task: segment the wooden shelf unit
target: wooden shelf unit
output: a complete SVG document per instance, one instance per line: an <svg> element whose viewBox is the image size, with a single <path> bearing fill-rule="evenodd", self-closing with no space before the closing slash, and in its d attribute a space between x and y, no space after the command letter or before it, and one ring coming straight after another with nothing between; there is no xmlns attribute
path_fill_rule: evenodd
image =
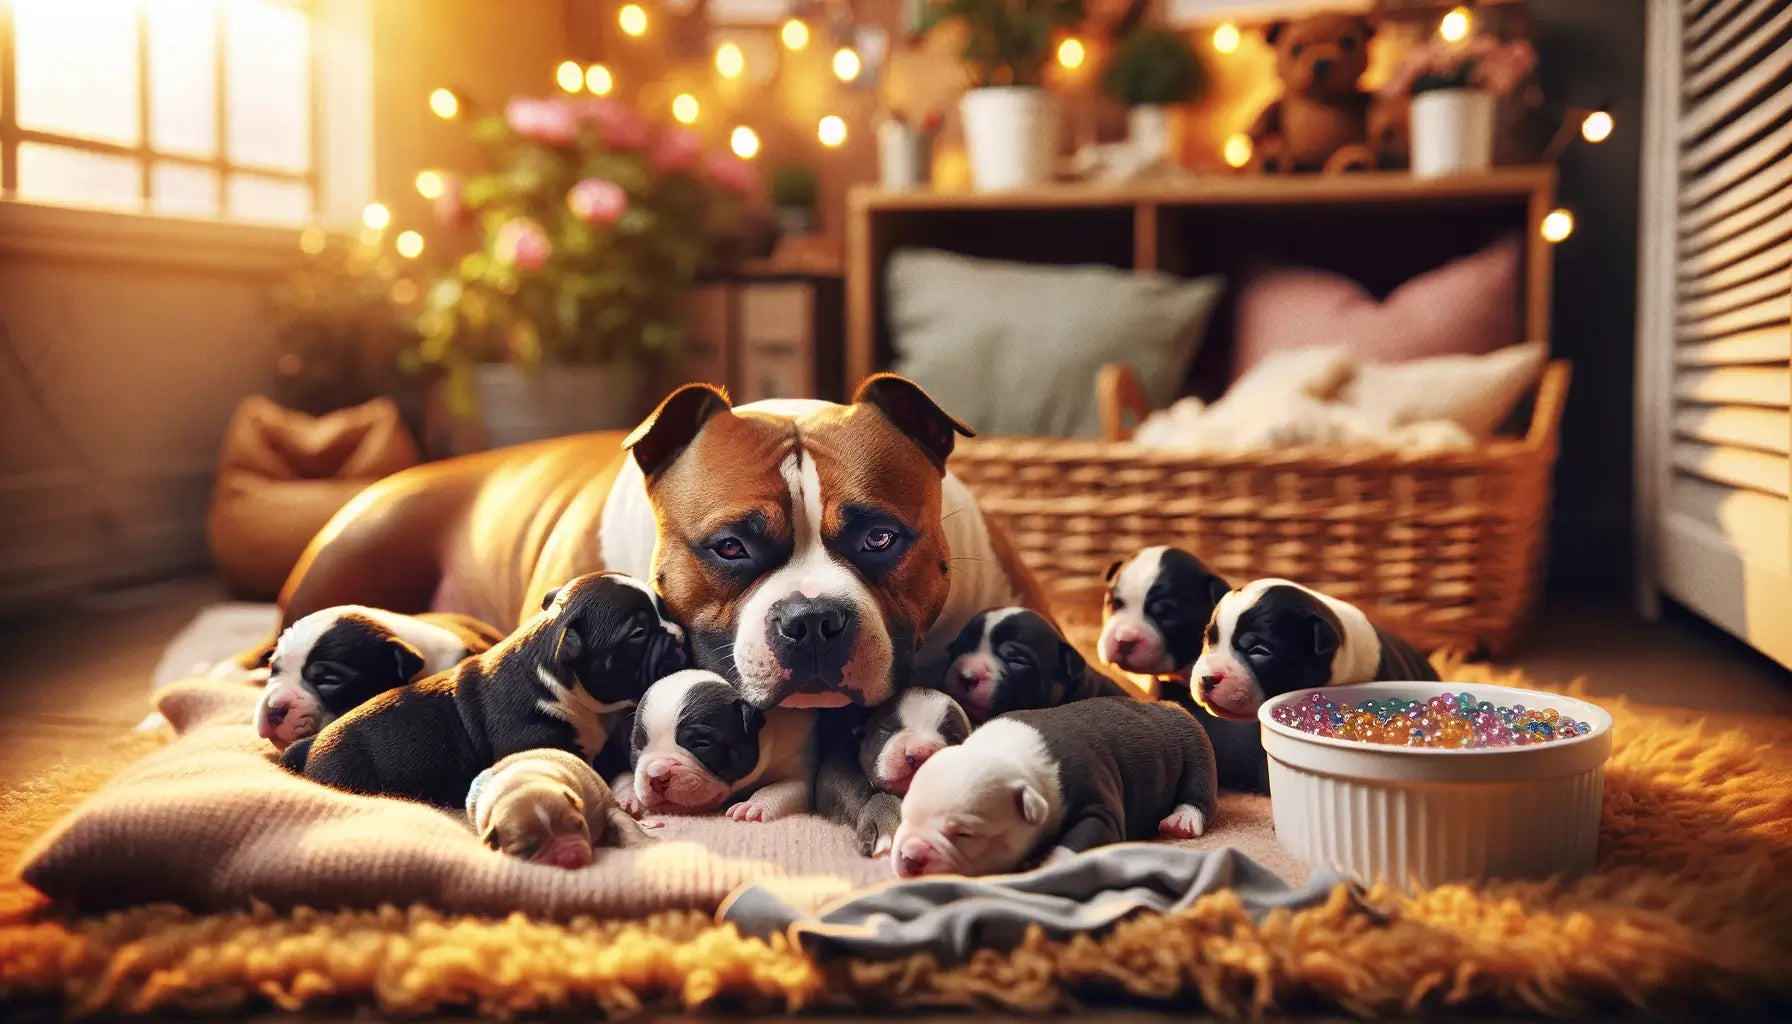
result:
<svg viewBox="0 0 1792 1024"><path fill-rule="evenodd" d="M1250 269L1275 265L1310 266L1345 274L1380 297L1412 277L1512 233L1523 239L1522 321L1530 338L1548 341L1551 297L1551 245L1541 238L1540 224L1554 204L1555 174L1553 167L1515 167L1447 178L1416 179L1401 171L1329 176L1208 176L1168 183L1110 186L1062 185L994 193L882 190L864 185L849 192L846 238L846 329L843 385L847 393L867 374L890 364L894 355L883 310L885 266L895 250L914 245L981 257L1060 265L1094 263L1191 277L1217 272L1227 276L1227 298L1209 329L1193 378L1223 387L1230 353L1231 301L1237 283Z"/></svg>

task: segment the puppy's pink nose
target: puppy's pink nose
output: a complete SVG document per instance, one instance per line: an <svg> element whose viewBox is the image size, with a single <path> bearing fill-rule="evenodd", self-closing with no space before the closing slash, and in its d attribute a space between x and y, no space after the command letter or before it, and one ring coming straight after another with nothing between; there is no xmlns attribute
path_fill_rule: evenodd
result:
<svg viewBox="0 0 1792 1024"><path fill-rule="evenodd" d="M910 770L918 769L922 764L941 749L943 745L936 743L909 744L904 753L905 761Z"/></svg>
<svg viewBox="0 0 1792 1024"><path fill-rule="evenodd" d="M898 873L904 877L914 877L922 875L927 864L925 856L917 856L905 851L899 855Z"/></svg>
<svg viewBox="0 0 1792 1024"><path fill-rule="evenodd" d="M1122 636L1116 635L1116 650L1121 658L1129 658L1134 652L1139 642L1136 636Z"/></svg>
<svg viewBox="0 0 1792 1024"><path fill-rule="evenodd" d="M588 851L582 847L575 845L568 844L557 847L551 854L548 862L554 866L570 870L576 870L588 866L591 862L591 857Z"/></svg>
<svg viewBox="0 0 1792 1024"><path fill-rule="evenodd" d="M647 776L649 788L657 794L664 794L668 787L671 778L669 774L656 774L650 771Z"/></svg>

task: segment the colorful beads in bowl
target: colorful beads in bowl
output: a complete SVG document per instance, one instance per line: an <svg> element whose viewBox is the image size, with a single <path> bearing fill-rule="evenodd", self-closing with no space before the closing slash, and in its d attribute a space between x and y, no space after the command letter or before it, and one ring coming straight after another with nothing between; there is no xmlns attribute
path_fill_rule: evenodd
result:
<svg viewBox="0 0 1792 1024"><path fill-rule="evenodd" d="M1445 693L1423 700L1407 700L1394 697L1367 700L1357 705L1333 698L1335 691L1317 690L1295 702L1273 708L1272 717L1278 723L1319 736L1386 745L1456 749L1473 749L1524 746L1587 735L1592 727L1584 721L1575 721L1550 708L1528 708L1522 704L1498 705L1477 699L1471 692Z"/></svg>

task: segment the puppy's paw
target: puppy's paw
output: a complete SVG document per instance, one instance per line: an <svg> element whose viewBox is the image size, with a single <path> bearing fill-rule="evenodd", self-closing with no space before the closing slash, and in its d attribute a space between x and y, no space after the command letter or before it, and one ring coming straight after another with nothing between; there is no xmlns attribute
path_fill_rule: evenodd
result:
<svg viewBox="0 0 1792 1024"><path fill-rule="evenodd" d="M1160 821L1159 830L1160 837L1172 839L1189 839L1201 837L1207 826L1206 815L1196 807L1184 804L1179 806L1169 815Z"/></svg>
<svg viewBox="0 0 1792 1024"><path fill-rule="evenodd" d="M766 811L764 807L756 804L750 798L729 806L724 813L733 821L750 822L763 821L767 820L765 815Z"/></svg>
<svg viewBox="0 0 1792 1024"><path fill-rule="evenodd" d="M861 809L855 831L862 853L867 857L876 858L888 855L897 829L901 820L901 800L890 794L880 792L873 795Z"/></svg>
<svg viewBox="0 0 1792 1024"><path fill-rule="evenodd" d="M639 819L643 814L645 809L635 790L631 773L622 773L609 783L618 808L633 818Z"/></svg>

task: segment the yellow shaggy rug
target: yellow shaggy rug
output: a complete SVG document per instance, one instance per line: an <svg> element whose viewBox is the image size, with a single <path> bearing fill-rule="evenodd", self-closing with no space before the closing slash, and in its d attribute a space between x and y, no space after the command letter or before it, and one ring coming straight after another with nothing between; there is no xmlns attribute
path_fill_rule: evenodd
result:
<svg viewBox="0 0 1792 1024"><path fill-rule="evenodd" d="M1228 892L1215 893L1183 914L1133 917L1102 937L1053 942L1037 936L1011 952L983 951L967 964L945 967L924 956L888 963L813 962L782 940L749 939L694 912L626 922L449 916L421 907L337 912L250 910L203 915L164 905L83 918L54 906L11 873L0 884L0 999L44 1001L74 1013L127 1014L368 1006L395 1013L471 1011L494 1016L595 1011L617 1016L645 1008L851 1009L952 1008L1068 1009L1119 1001L1234 1014L1336 1010L1377 1015L1447 1009L1583 1014L1632 1008L1671 1014L1792 1010L1792 726L1769 742L1714 728L1670 712L1601 699L1616 719L1615 747L1608 769L1598 871L1574 882L1449 886L1415 894L1375 891L1364 905L1337 891L1325 905L1253 920ZM153 741L122 741L102 762L69 768L0 795L0 861L11 866L36 838ZM1520 676L1473 666L1449 666L1448 679L1531 686Z"/></svg>

